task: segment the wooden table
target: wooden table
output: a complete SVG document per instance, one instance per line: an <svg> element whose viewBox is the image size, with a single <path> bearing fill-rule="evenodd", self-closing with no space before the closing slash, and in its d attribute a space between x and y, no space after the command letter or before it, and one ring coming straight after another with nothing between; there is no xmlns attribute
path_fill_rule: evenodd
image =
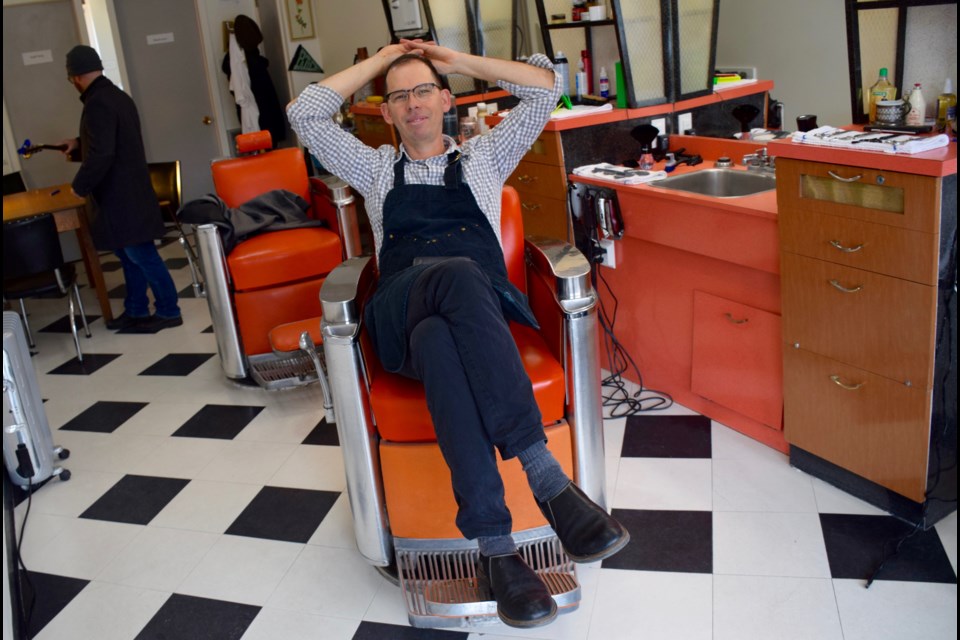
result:
<svg viewBox="0 0 960 640"><path fill-rule="evenodd" d="M89 282L95 289L104 321L112 320L113 316L98 254L93 244L84 210L85 200L72 194L71 185L69 183L3 196L3 223L15 220L48 213L53 215L59 232L74 230L77 236Z"/></svg>

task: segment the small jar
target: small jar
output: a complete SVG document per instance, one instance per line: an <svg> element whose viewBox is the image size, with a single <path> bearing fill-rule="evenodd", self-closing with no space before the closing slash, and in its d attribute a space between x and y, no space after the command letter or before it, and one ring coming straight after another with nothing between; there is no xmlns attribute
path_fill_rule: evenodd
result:
<svg viewBox="0 0 960 640"><path fill-rule="evenodd" d="M477 119L469 116L460 119L459 131L460 135L460 142L461 144L478 134Z"/></svg>

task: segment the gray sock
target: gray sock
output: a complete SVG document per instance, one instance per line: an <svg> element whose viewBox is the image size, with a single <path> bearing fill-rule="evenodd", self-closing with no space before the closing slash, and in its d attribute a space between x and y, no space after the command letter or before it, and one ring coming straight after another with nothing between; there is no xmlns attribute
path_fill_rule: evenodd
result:
<svg viewBox="0 0 960 640"><path fill-rule="evenodd" d="M486 557L489 557L512 554L517 552L517 548L511 535L505 535L503 536L479 537L478 542L480 553Z"/></svg>
<svg viewBox="0 0 960 640"><path fill-rule="evenodd" d="M538 501L545 502L556 496L566 487L570 480L556 459L547 448L545 442L538 442L519 453L518 457L522 464L532 491Z"/></svg>

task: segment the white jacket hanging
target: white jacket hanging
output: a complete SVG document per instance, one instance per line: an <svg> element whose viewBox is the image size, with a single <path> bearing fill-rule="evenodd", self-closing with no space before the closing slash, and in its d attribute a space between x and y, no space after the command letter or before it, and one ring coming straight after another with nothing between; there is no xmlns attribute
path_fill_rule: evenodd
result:
<svg viewBox="0 0 960 640"><path fill-rule="evenodd" d="M230 76L229 88L233 94L237 104L240 108L240 116L242 133L248 133L260 130L259 119L259 109L251 89L249 72L247 66L244 52L239 46L233 33L229 35Z"/></svg>

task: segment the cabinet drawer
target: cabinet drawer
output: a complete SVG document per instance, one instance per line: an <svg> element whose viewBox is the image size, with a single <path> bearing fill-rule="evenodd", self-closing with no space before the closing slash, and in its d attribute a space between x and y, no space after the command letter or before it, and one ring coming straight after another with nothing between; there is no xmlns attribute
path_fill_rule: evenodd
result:
<svg viewBox="0 0 960 640"><path fill-rule="evenodd" d="M739 412L769 426L779 429L782 423L782 363L780 333L781 327L780 316L766 311L699 291L694 291L694 304L691 388L695 393Z"/></svg>
<svg viewBox="0 0 960 640"><path fill-rule="evenodd" d="M566 200L551 198L518 190L521 202L521 208L524 226L524 235L538 235L570 242L568 218Z"/></svg>
<svg viewBox="0 0 960 640"><path fill-rule="evenodd" d="M566 177L561 167L522 161L508 179L507 184L514 187L519 191L555 198L566 198Z"/></svg>
<svg viewBox="0 0 960 640"><path fill-rule="evenodd" d="M562 167L564 166L562 150L560 137L558 132L550 131L543 131L522 159L526 162L533 162Z"/></svg>
<svg viewBox="0 0 960 640"><path fill-rule="evenodd" d="M782 307L784 340L789 344L799 343L800 347L853 365L892 379L925 389L930 387L933 362L933 332L936 304L936 288L785 252L782 256Z"/></svg>
<svg viewBox="0 0 960 640"><path fill-rule="evenodd" d="M937 284L938 250L938 235L812 212L800 216L792 213L779 216L780 232L780 245L783 250L843 265L872 271L930 285Z"/></svg>
<svg viewBox="0 0 960 640"><path fill-rule="evenodd" d="M910 387L801 349L787 347L784 354L784 431L788 442L918 502L923 502L926 484L931 392L919 387Z"/></svg>
<svg viewBox="0 0 960 640"><path fill-rule="evenodd" d="M857 167L786 159L777 161L778 207L780 215L803 215L809 212L824 213L932 233L937 232L937 213L940 208L940 190L937 178Z"/></svg>

